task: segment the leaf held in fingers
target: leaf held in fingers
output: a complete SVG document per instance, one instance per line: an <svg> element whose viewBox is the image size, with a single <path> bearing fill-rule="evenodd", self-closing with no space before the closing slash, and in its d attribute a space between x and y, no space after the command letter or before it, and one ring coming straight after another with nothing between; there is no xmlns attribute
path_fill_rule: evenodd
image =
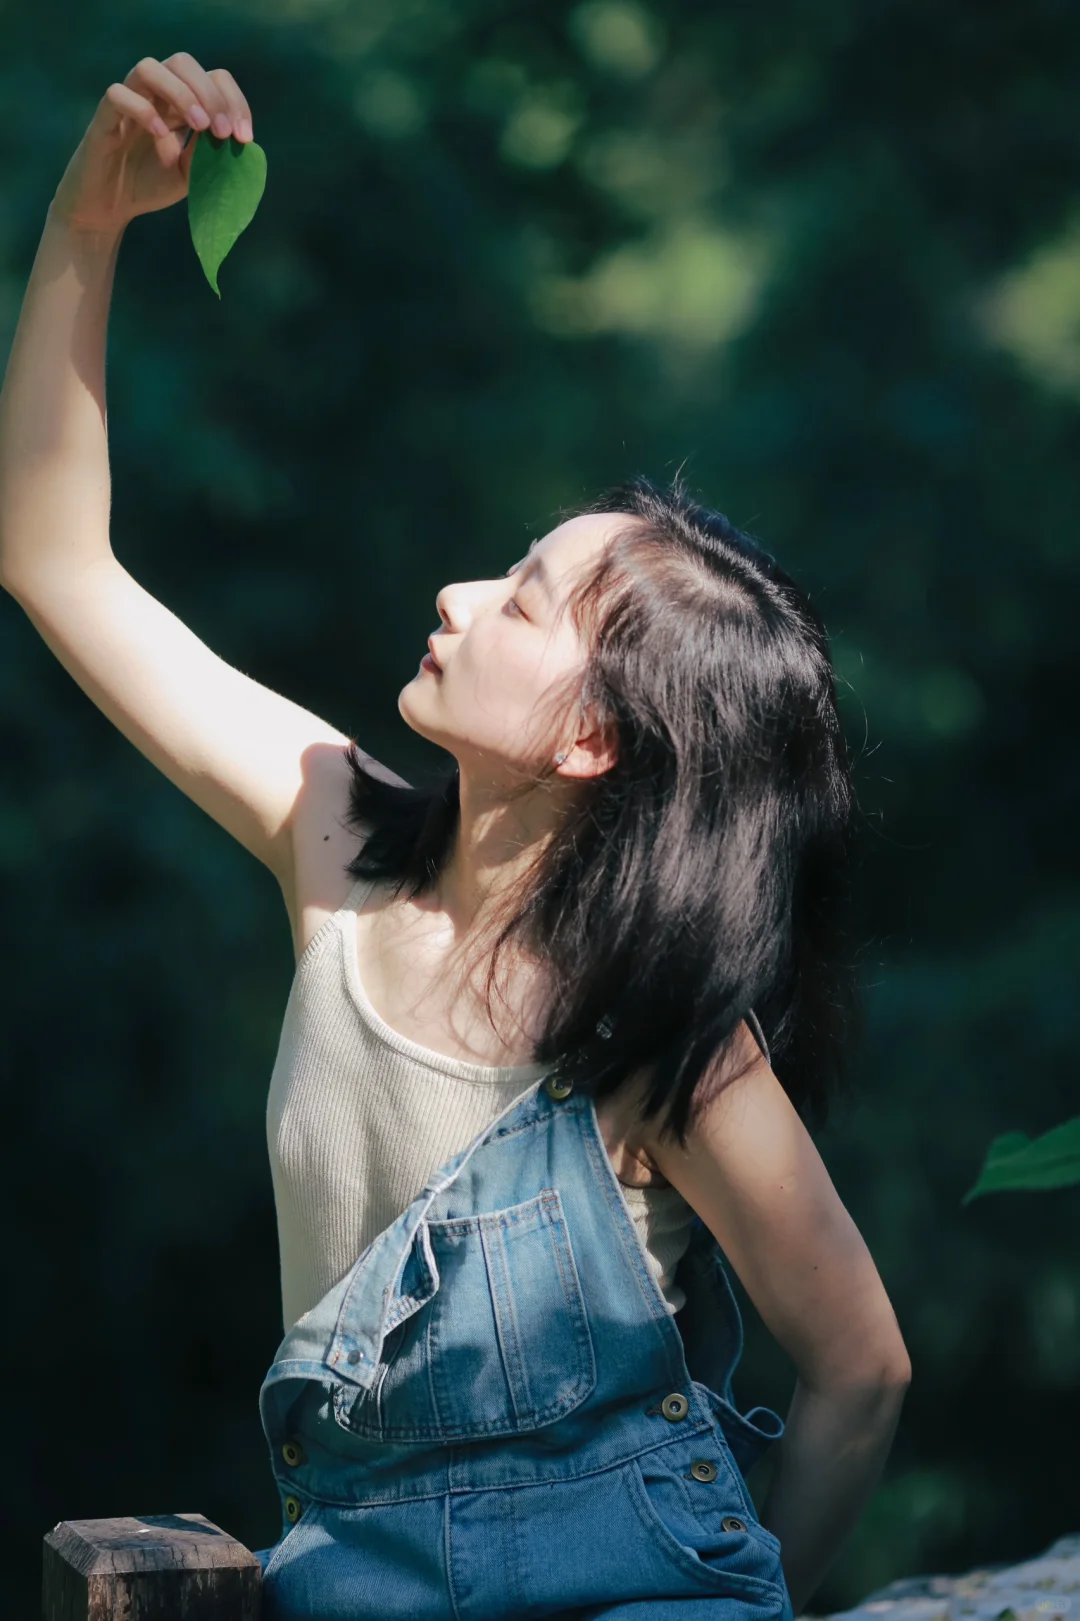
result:
<svg viewBox="0 0 1080 1621"><path fill-rule="evenodd" d="M211 287L220 298L217 273L225 257L254 216L265 187L267 164L264 150L255 142L240 143L230 137L220 140L204 133L196 142L189 173L188 209L190 230L195 249Z"/></svg>

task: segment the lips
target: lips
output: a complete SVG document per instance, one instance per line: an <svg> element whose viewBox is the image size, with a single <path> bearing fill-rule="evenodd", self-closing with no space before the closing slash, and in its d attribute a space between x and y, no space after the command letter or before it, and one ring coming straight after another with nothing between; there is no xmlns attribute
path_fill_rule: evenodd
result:
<svg viewBox="0 0 1080 1621"><path fill-rule="evenodd" d="M429 643L429 650L423 656L420 662L420 668L425 669L434 674L442 675L443 671L441 666L430 649L430 641Z"/></svg>
<svg viewBox="0 0 1080 1621"><path fill-rule="evenodd" d="M438 659L435 654L434 647L434 637L428 637L428 647L429 651L427 656L435 667L441 674L442 667Z"/></svg>

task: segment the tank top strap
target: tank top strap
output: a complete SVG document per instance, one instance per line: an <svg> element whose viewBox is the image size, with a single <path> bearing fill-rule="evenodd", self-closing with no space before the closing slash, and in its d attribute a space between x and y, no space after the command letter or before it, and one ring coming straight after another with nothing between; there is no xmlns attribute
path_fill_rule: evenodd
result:
<svg viewBox="0 0 1080 1621"><path fill-rule="evenodd" d="M767 1064L771 1065L770 1051L759 1020L754 1010L751 1008L747 1010L746 1021L755 1037Z"/></svg>
<svg viewBox="0 0 1080 1621"><path fill-rule="evenodd" d="M335 914L339 916L345 913L356 912L378 880L371 878L361 878L354 882Z"/></svg>
<svg viewBox="0 0 1080 1621"><path fill-rule="evenodd" d="M357 911L376 880L365 878L354 882L339 905L325 916L317 927L297 960L297 970L319 956L325 949L329 939L352 927L350 919Z"/></svg>

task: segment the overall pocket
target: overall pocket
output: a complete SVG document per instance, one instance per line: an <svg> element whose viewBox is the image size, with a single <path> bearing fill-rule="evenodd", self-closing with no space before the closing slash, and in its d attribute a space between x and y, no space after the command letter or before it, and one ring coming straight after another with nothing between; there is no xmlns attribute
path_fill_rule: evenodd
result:
<svg viewBox="0 0 1080 1621"><path fill-rule="evenodd" d="M626 1468L631 1495L658 1555L701 1583L711 1584L715 1590L776 1612L782 1609L787 1598L778 1540L759 1523L736 1474L729 1465L727 1447L711 1445L707 1434L642 1454Z"/></svg>
<svg viewBox="0 0 1080 1621"><path fill-rule="evenodd" d="M595 1359L584 1301L558 1190L549 1187L528 1201L502 1210L425 1224L440 1283L431 1298L386 1337L376 1384L336 1413L339 1421L357 1435L398 1440L465 1440L528 1432L553 1422L580 1406L596 1385Z"/></svg>

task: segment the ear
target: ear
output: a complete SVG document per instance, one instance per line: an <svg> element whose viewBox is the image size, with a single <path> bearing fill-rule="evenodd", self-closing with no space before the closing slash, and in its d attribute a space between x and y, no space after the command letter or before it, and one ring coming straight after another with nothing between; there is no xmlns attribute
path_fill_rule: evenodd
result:
<svg viewBox="0 0 1080 1621"><path fill-rule="evenodd" d="M603 728L590 724L592 715L582 717L582 730L568 752L565 760L556 767L557 774L565 778L586 779L602 775L613 767L618 757L617 740L613 728Z"/></svg>

